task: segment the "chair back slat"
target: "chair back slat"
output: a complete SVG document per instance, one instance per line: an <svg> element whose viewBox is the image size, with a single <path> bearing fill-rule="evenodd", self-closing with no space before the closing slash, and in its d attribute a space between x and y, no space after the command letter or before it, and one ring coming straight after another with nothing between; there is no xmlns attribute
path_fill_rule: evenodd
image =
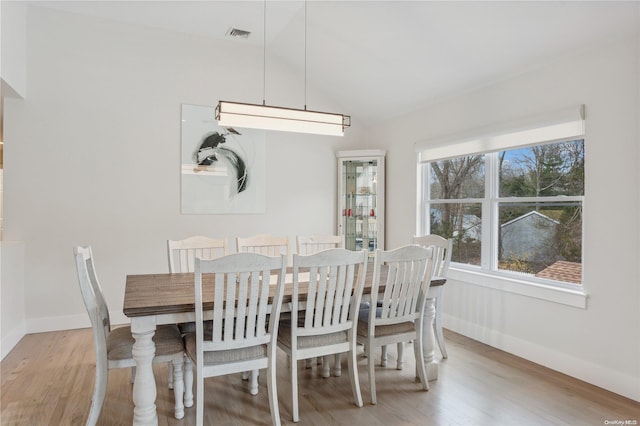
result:
<svg viewBox="0 0 640 426"><path fill-rule="evenodd" d="M344 248L345 242L344 235L313 235L309 236L297 236L296 239L297 253L301 255L308 255L332 248Z"/></svg>
<svg viewBox="0 0 640 426"><path fill-rule="evenodd" d="M239 277L234 283L233 277L235 276L227 274L227 278L223 284L225 291L225 298L217 303L214 300L214 311L219 309L223 311L224 322L212 325L215 330L217 327L223 328L222 337L222 341L230 342L236 338L234 327L237 322L235 321L236 317L235 301L236 299L236 290L238 285L242 286L246 286L246 275L240 272ZM237 337L243 338L245 337L244 333ZM237 303L242 303L238 299ZM216 283L218 286L218 279Z"/></svg>
<svg viewBox="0 0 640 426"><path fill-rule="evenodd" d="M223 322L224 309L220 308L216 309L217 304L223 304L225 299L225 286L226 276L223 274L217 274L214 279L214 298L213 321L217 326L212 328L212 341L222 341L222 327L220 326ZM202 288L201 278L198 273L198 269L196 267L196 295L198 292L198 287ZM196 299L198 305L196 311L196 323L198 323L204 318L199 318L197 314L200 310L198 306L202 303ZM196 265L200 262L196 259Z"/></svg>
<svg viewBox="0 0 640 426"><path fill-rule="evenodd" d="M313 321L310 325L312 328L314 325L321 326L325 325L323 321L324 309L324 303L327 299L326 294L327 278L326 269L313 268L313 281L310 281L309 286L315 285L316 289L316 296L315 300L312 300L310 305L314 308L312 312L314 317Z"/></svg>
<svg viewBox="0 0 640 426"><path fill-rule="evenodd" d="M249 280L257 277L255 276L245 278L245 274L241 274L242 276L237 287L236 298L237 300L235 312L235 325L233 328L233 333L237 333L237 330L245 330L245 326L248 322L248 311L256 308L258 304L256 299L251 299L249 295L254 289L258 290L258 285L254 286ZM251 329L247 325L245 335L247 338Z"/></svg>
<svg viewBox="0 0 640 426"><path fill-rule="evenodd" d="M196 288L196 330L198 340L202 339L203 350L223 350L247 347L268 343L271 339L271 331L267 330L267 315L274 315L276 307L279 314L284 284L284 256L270 257L253 253L236 253L212 260L196 259L195 266ZM202 321L203 317L202 296L207 286L213 286L213 322L211 336L204 336ZM277 272L278 278L276 297L270 304L269 297L271 288L270 277L273 271ZM203 279L206 274L214 274L213 278ZM269 328L273 327L270 321Z"/></svg>
<svg viewBox="0 0 640 426"><path fill-rule="evenodd" d="M195 236L180 240L167 240L169 268L171 273L190 272L194 272L194 267L195 259L198 258L205 260L211 260L226 255L228 251L226 239L218 239L201 236Z"/></svg>
<svg viewBox="0 0 640 426"><path fill-rule="evenodd" d="M352 320L356 314L353 308L355 298L358 306L364 286L364 275L366 271L366 252L362 251L356 252L343 249L330 249L306 256L293 255L293 272L294 288L292 300L292 318L298 318L297 313L301 308L298 297L298 290L300 279L300 273L308 270L309 277L306 304L306 310L303 321L300 325L293 321L292 327L297 330L298 335L326 334L329 330L336 331L349 329L352 325Z"/></svg>
<svg viewBox="0 0 640 426"><path fill-rule="evenodd" d="M372 288L372 306L380 305L378 312L372 309L370 322L376 316L375 320L379 325L413 321L419 317L423 308L424 297L427 293L433 271L433 250L415 245L411 245L388 251L377 250L375 255L374 268L374 280ZM381 304L378 304L378 291L380 284L380 269L384 263L388 266L388 273Z"/></svg>
<svg viewBox="0 0 640 426"><path fill-rule="evenodd" d="M352 293L353 285L347 284L354 282L354 277L353 270L356 268L338 268L334 293L332 296L335 300L334 306L340 306L340 309L332 309L326 313L333 316L330 323L333 324L346 322L348 318L346 314L348 310L346 307L348 307L350 302L350 297L346 299L347 293Z"/></svg>

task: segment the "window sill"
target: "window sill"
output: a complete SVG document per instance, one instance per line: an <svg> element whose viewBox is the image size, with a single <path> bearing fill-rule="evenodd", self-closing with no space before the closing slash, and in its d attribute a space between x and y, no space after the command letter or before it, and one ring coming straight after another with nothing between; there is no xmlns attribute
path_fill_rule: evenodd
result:
<svg viewBox="0 0 640 426"><path fill-rule="evenodd" d="M492 289L516 294L562 304L579 308L586 309L588 296L584 289L571 289L536 283L505 276L483 272L464 269L459 269L452 266L449 270L448 279Z"/></svg>

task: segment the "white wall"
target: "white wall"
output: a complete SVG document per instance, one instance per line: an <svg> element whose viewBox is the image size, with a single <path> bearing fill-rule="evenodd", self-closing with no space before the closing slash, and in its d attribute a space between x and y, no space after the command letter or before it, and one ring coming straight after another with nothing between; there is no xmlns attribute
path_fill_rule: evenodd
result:
<svg viewBox="0 0 640 426"><path fill-rule="evenodd" d="M88 326L88 318L80 296L71 250L76 244L92 244L101 283L115 320L125 320L121 313L126 275L167 271L166 240L201 234L226 238L235 246L234 238L263 232L293 237L298 234L335 232L336 150L352 149L360 134L356 121L345 138L341 138L271 132L267 133L267 207L264 215L180 215L180 116L182 103L213 106L220 99L260 103L262 96L262 49L250 48L236 42L217 42L186 35L119 24L30 6L28 10L27 55L27 84L30 90L25 100L9 99L5 106L5 238L24 241L24 271L27 332L32 332ZM303 101L300 87L291 88L289 82L298 78L272 60L268 77L273 94L268 103L297 106ZM332 104L309 88L309 98Z"/></svg>
<svg viewBox="0 0 640 426"><path fill-rule="evenodd" d="M639 220L638 173L639 51L640 40L638 34L622 40L611 41L530 71L512 79L462 95L382 125L371 130L371 142L390 141L388 157L388 220L387 224L388 248L407 243L415 231L416 154L412 151L414 142L445 136L583 103L587 107L586 136L586 187L584 213L584 286L589 294L588 308L581 309L452 280L447 283L444 302L445 327L637 400L640 400L640 331Z"/></svg>

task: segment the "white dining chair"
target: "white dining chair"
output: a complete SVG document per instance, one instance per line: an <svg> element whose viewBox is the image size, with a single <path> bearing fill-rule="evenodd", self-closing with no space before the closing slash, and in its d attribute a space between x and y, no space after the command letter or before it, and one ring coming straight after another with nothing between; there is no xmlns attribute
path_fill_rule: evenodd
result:
<svg viewBox="0 0 640 426"><path fill-rule="evenodd" d="M345 239L344 235L298 235L296 238L296 247L298 255L308 255L316 253L323 250L334 248L344 248L345 244ZM338 377L341 373L341 354L335 354L334 372ZM328 355L325 361L325 368L323 374L326 378L330 374L328 366ZM311 369L313 362L313 358L306 359L306 367ZM320 359L318 359L317 365L322 363Z"/></svg>
<svg viewBox="0 0 640 426"><path fill-rule="evenodd" d="M344 235L298 235L296 238L296 243L297 253L300 255L308 255L316 253L320 251L332 248L344 248L345 244L345 240Z"/></svg>
<svg viewBox="0 0 640 426"><path fill-rule="evenodd" d="M198 257L202 259L214 259L228 254L227 240L224 238L211 238L204 236L192 236L181 240L167 240L167 247L169 270L170 273L194 272L195 258ZM185 335L190 332L195 332L195 322L178 323L181 334ZM168 385L171 390L173 386L172 364L169 364L169 380ZM186 403L192 404L192 395L191 389L186 389Z"/></svg>
<svg viewBox="0 0 640 426"><path fill-rule="evenodd" d="M434 268L433 277L446 279L450 263L452 250L452 239L446 239L437 235L432 234L423 236L413 236L413 243L425 247L431 247L434 251ZM442 326L442 297L443 285L432 287L430 294L434 295L435 315L435 319L433 324L434 334L443 358L446 359L448 356L446 350ZM404 343L400 342L397 345L397 369L402 369L403 365L403 351ZM384 344L381 351L381 365L386 367L387 361L387 348Z"/></svg>
<svg viewBox="0 0 640 426"><path fill-rule="evenodd" d="M86 424L95 425L98 420L106 394L108 379L108 371L117 368L131 368L134 374L135 363L132 353L134 341L129 325L112 329L108 308L100 287L93 260L91 247L77 246L74 250L76 268L81 292L92 326L96 356L96 376L90 411ZM156 348L153 362L163 363L171 362L173 366L173 373L175 402L174 415L176 419L182 419L184 415L183 393L184 395L183 378L184 346L181 334L176 325L158 325L153 338Z"/></svg>
<svg viewBox="0 0 640 426"><path fill-rule="evenodd" d="M378 346L414 340L413 347L418 376L424 390L429 389L423 355L423 335L422 328L426 296L433 271L433 250L414 245L408 245L389 251L375 250L373 280L371 290L371 304L369 309L361 309L358 321L357 334L358 342L364 344L368 365L371 399L372 404L377 404L375 376L375 363L373 359L373 351ZM381 283L380 272L384 263L388 269L387 282ZM379 294L381 284L385 287L381 298Z"/></svg>
<svg viewBox="0 0 640 426"><path fill-rule="evenodd" d="M211 238L203 236L194 236L179 240L167 240L169 268L170 273L190 272L194 272L195 258L198 257L204 260L208 260L218 258L228 254L227 240L223 238Z"/></svg>
<svg viewBox="0 0 640 426"><path fill-rule="evenodd" d="M196 375L196 425L202 425L204 416L204 378L267 368L267 387L272 423L280 426L276 379L276 357L278 326L284 290L285 266L284 256L270 257L252 253L237 253L212 260L195 260L195 290L196 332L185 335L185 344L188 357L186 362L185 381L191 384L193 372L191 362L195 363ZM205 330L203 322L203 294L213 294L213 320L211 331ZM270 285L271 273L277 273L277 282L274 286ZM275 288L275 295L270 300L270 289ZM204 274L216 274L212 276L204 278Z"/></svg>
<svg viewBox="0 0 640 426"><path fill-rule="evenodd" d="M307 256L293 255L293 269L292 318L288 323L282 320L278 337L278 345L291 359L290 365L292 396L292 415L294 423L299 421L297 366L297 361L310 358L342 353L348 353L349 376L355 403L359 408L363 405L358 378L356 354L356 333L358 309L365 283L367 252L363 251L356 252L343 249L329 249ZM300 282L308 282L307 295L303 302L298 298Z"/></svg>
<svg viewBox="0 0 640 426"><path fill-rule="evenodd" d="M413 242L424 247L431 247L434 251L434 268L433 277L447 279L452 253L452 247L453 239L448 239L434 234L422 236L414 236ZM443 332L442 323L442 298L443 286L433 287L435 295L434 299L435 308L434 331L439 348L443 358L448 359Z"/></svg>
<svg viewBox="0 0 640 426"><path fill-rule="evenodd" d="M291 255L289 241L289 237L282 237L265 234L261 234L249 237L236 237L236 248L237 252L241 252L256 253L268 256L275 256L286 255L287 265L290 265Z"/></svg>
<svg viewBox="0 0 640 426"><path fill-rule="evenodd" d="M250 253L255 253L273 257L284 255L286 256L286 265L290 265L291 255L290 251L289 238L270 235L268 234L260 234L248 237L236 237L236 251L239 253L243 252ZM257 394L258 390L258 371L251 371L252 394ZM245 380L249 379L249 372L244 372L242 377Z"/></svg>

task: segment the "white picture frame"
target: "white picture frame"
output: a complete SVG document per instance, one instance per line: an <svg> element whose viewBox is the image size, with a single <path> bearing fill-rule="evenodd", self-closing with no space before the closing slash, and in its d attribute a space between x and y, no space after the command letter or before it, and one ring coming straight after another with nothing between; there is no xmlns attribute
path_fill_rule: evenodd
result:
<svg viewBox="0 0 640 426"><path fill-rule="evenodd" d="M182 104L181 117L181 214L264 214L266 204L266 146L264 130L221 128L215 120L215 107Z"/></svg>

